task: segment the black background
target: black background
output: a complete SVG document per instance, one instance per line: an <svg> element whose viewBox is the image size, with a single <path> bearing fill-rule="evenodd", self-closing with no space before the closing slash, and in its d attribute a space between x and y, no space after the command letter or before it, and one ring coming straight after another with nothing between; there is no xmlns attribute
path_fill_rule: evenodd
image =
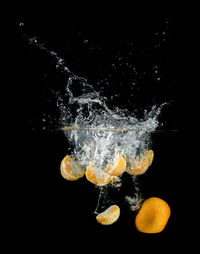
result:
<svg viewBox="0 0 200 254"><path fill-rule="evenodd" d="M9 99L5 118L9 127L9 159L17 166L12 166L12 171L8 173L7 189L14 188L9 201L15 220L10 229L22 232L19 244L27 243L31 248L41 244L47 247L62 247L67 250L71 246L77 251L79 247L89 251L115 251L120 248L130 251L146 247L153 243L155 250L161 242L165 246L174 246L183 247L187 245L192 247L194 243L194 218L193 213L195 200L193 187L195 178L193 154L195 123L191 125L194 118L193 84L191 84L190 75L192 48L194 37L192 22L188 23L185 15L169 15L148 13L126 10L122 10L116 13L112 8L106 13L97 8L92 11L84 11L80 8L69 8L65 14L53 10L49 13L30 11L8 16L7 20L10 27L7 34L9 59L7 80L10 82L6 89L6 93ZM135 66L141 70L146 63L146 70L155 63L162 67L161 74L162 80L156 87L151 76L140 81L141 90L134 99L141 110L154 102L158 103L168 101L174 102L164 112L162 118L166 132L158 133L152 135L155 158L151 167L147 173L139 178L140 188L144 198L155 196L162 198L171 206L171 216L165 230L159 234L151 235L139 233L136 229L134 223L135 216L124 201L124 197L131 189L131 183L127 176L123 176L123 186L121 192L112 194L121 208L121 215L119 220L111 226L106 227L98 224L93 213L97 204L98 190L83 178L76 182L67 182L60 176L59 165L67 150L67 143L62 133L53 130L58 112L55 106L56 100L49 90L61 89L65 85L63 77L53 68L54 64L49 57L35 47L28 45L26 37L35 37L66 60L66 65L78 75L86 77L92 84L101 74L101 78L108 73L105 67L115 52L119 51L126 54L127 41L133 41L136 52ZM103 49L102 55L90 55L81 42L86 39L94 45L100 45ZM155 33L159 31L158 42L162 42L161 33L166 21L170 23L167 32L167 42L155 49ZM50 126L44 130L41 121L43 112L50 112ZM126 93L123 87L123 93L116 103L122 106L126 98ZM107 96L111 95L113 89L119 89L112 86L104 90ZM147 88L141 85L143 81L152 85ZM18 23L24 23L24 27L20 27ZM121 48L115 48L121 43ZM148 57L149 51L153 57Z"/></svg>

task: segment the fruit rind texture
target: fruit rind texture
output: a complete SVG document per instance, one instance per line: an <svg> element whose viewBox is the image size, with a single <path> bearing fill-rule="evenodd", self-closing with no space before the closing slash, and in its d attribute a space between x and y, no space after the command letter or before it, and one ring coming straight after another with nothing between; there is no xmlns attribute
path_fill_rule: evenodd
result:
<svg viewBox="0 0 200 254"><path fill-rule="evenodd" d="M164 230L165 226L166 226L168 221L171 214L171 211L169 206L165 201L161 199L156 197L151 197L153 198L146 199L143 203L135 219L135 224L138 231L145 233L159 233Z"/></svg>

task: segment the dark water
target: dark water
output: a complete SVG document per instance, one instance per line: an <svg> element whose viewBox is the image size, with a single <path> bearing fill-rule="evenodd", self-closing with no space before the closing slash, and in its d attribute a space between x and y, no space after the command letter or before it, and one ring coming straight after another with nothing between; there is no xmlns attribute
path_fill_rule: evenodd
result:
<svg viewBox="0 0 200 254"><path fill-rule="evenodd" d="M184 63L187 31L184 31L179 21L171 17L134 18L99 20L98 18L91 20L74 19L61 16L31 17L23 16L17 16L11 21L13 34L10 39L10 44L14 57L10 61L10 66L15 69L10 88L11 92L12 109L9 113L11 124L11 136L14 140L15 153L19 168L20 183L17 187L16 198L12 199L13 207L17 207L17 212L25 232L36 231L38 242L46 235L53 239L52 244L58 241L61 245L80 242L85 249L90 238L94 245L98 246L100 241L110 249L115 242L133 251L145 242L162 243L166 241L170 244L189 236L189 231L191 227L191 213L194 201L191 174L193 170L191 166L191 145L189 149L188 123L192 116L186 102L189 97L187 90L188 84L183 74L186 69ZM47 54L27 42L27 38L35 37L64 59L67 67L79 76L86 78L95 88L99 92L108 98L107 103L110 107L128 108L138 117L142 116L145 109L150 109L153 105L168 102L168 107L164 108L159 119L163 132L152 133L152 148L155 154L154 162L148 172L138 178L140 189L144 198L155 196L165 199L171 208L171 217L164 231L157 235L147 235L137 232L134 223L135 214L131 212L128 205L124 200L124 196L132 192L133 185L127 175L123 175L123 184L120 192L114 190L109 193L111 200L115 200L121 209L120 220L108 228L97 224L93 212L96 206L99 191L83 178L76 182L67 182L61 177L59 169L60 162L69 150L69 146L63 133L55 130L59 125L60 110L56 105L57 99L56 92L63 93L66 86L66 75L55 68L55 61ZM78 89L73 93L79 93Z"/></svg>

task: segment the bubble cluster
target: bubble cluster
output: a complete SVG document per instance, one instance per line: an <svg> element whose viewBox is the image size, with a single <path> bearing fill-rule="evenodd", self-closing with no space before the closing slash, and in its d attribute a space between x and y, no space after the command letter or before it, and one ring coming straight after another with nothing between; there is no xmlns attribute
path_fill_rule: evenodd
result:
<svg viewBox="0 0 200 254"><path fill-rule="evenodd" d="M91 85L88 85L85 79L71 77L68 82L66 89L66 94L62 97L58 97L58 104L61 114L60 120L61 124L61 128L64 132L66 137L73 147L73 155L76 160L82 167L87 168L88 166L88 162L92 162L96 166L100 168L105 168L108 163L116 158L123 153L128 161L134 161L139 154L144 154L145 150L149 150L151 143L151 133L156 130L159 123L157 119L163 105L159 106L153 106L149 112L145 111L143 119L138 119L132 114L126 110L117 108L111 110L106 103L106 98L101 96L98 92L95 91ZM75 96L78 90L79 95Z"/></svg>

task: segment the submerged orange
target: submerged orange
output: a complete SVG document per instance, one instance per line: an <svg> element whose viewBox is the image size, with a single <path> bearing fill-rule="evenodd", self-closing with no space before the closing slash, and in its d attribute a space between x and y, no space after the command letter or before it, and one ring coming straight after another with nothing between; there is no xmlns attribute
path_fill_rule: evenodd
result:
<svg viewBox="0 0 200 254"><path fill-rule="evenodd" d="M89 181L94 184L98 186L104 186L110 183L111 179L111 176L110 175L106 173L102 170L92 165L92 163L90 163L90 164L86 170L85 174L88 181Z"/></svg>
<svg viewBox="0 0 200 254"><path fill-rule="evenodd" d="M121 155L119 156L117 156L114 161L109 163L107 167L104 171L105 172L112 176L119 176L123 174L126 169L126 162L125 158Z"/></svg>
<svg viewBox="0 0 200 254"><path fill-rule="evenodd" d="M66 179L70 181L74 181L84 176L84 170L78 165L76 161L75 161L68 155L64 157L64 158L61 162L60 168L61 172L61 175Z"/></svg>
<svg viewBox="0 0 200 254"><path fill-rule="evenodd" d="M126 172L127 172L132 175L139 175L144 174L152 163L154 155L154 154L153 150L145 150L144 153L144 155L136 157L135 161L129 160L129 167L127 167Z"/></svg>
<svg viewBox="0 0 200 254"><path fill-rule="evenodd" d="M152 197L144 201L140 210L135 219L135 224L138 231L145 233L158 233L162 231L165 227L167 223L171 213L171 211L169 206L165 201L161 199L156 197Z"/></svg>
<svg viewBox="0 0 200 254"><path fill-rule="evenodd" d="M97 215L96 219L100 224L105 225L110 225L117 221L120 215L120 209L117 205L113 205L111 206L103 212L98 215Z"/></svg>

